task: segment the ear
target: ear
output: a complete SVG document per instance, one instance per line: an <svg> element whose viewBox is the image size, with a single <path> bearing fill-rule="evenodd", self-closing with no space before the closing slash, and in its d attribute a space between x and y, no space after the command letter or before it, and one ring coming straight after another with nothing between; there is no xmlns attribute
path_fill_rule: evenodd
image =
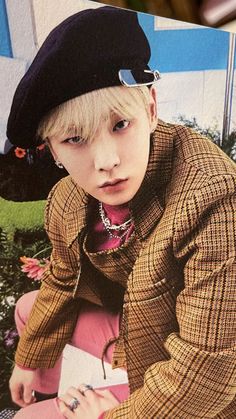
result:
<svg viewBox="0 0 236 419"><path fill-rule="evenodd" d="M157 94L156 90L154 86L153 85L150 89L150 101L149 106L150 124L150 129L152 133L155 129L157 124Z"/></svg>

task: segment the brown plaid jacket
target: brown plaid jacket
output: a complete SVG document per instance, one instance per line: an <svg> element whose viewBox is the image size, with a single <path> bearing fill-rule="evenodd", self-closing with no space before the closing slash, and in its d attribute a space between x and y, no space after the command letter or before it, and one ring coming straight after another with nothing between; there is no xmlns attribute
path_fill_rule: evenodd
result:
<svg viewBox="0 0 236 419"><path fill-rule="evenodd" d="M141 188L130 204L135 222L135 233L140 246L139 253L128 276L123 307L123 319L120 339L123 343L131 392L131 396L117 408L105 413L106 418L136 419L163 418L225 418L236 419L236 350L235 346L236 326L236 268L235 261L236 223L235 208L236 166L215 144L184 127L165 124L160 121L154 134L147 172ZM59 182L50 194L46 211L46 228L53 245L51 264L45 275L41 290L27 326L18 346L16 361L19 365L46 368L52 366L71 336L76 319L80 297L101 304L103 283L110 283L110 297L116 295L116 284L102 278L102 274L83 263L80 248L88 218L88 196L68 177ZM118 366L123 362L123 352L118 344L114 357Z"/></svg>

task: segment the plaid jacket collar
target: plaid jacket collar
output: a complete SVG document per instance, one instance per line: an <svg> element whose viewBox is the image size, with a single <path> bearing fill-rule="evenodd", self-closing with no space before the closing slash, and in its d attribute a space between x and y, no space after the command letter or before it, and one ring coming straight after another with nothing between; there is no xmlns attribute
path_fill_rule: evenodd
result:
<svg viewBox="0 0 236 419"><path fill-rule="evenodd" d="M141 241L146 239L156 225L163 213L165 204L164 199L166 187L171 177L173 153L173 140L174 142L173 128L169 125L159 121L156 129L151 138L151 147L148 165L145 177L139 190L130 203L130 208L134 218L135 230ZM70 247L89 221L89 216L88 211L90 198L88 194L78 187L72 179L71 180L68 197L65 207L66 231L66 242Z"/></svg>

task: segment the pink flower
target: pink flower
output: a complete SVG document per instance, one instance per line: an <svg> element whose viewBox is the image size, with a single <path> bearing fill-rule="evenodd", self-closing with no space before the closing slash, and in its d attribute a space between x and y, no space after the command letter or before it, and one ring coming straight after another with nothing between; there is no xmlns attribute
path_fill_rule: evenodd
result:
<svg viewBox="0 0 236 419"><path fill-rule="evenodd" d="M25 273L27 273L27 277L28 277L35 280L36 281L40 281L45 270L48 264L49 264L49 260L45 258L41 259L31 258L24 256L19 258L21 259L20 260L23 264L22 268L21 266L21 271Z"/></svg>

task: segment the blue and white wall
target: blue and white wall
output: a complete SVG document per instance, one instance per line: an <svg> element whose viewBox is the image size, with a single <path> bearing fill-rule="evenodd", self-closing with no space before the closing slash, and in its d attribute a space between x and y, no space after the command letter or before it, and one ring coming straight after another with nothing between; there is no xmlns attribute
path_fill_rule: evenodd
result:
<svg viewBox="0 0 236 419"><path fill-rule="evenodd" d="M36 52L36 41L34 31L34 27L33 16L31 8L31 2L28 0L0 0L0 95L1 99L0 104L0 153L8 151L8 146L5 141L6 122L8 117L12 98L16 87L19 81L24 74L28 66Z"/></svg>
<svg viewBox="0 0 236 419"><path fill-rule="evenodd" d="M141 15L140 20L148 36L152 51L152 57L150 63L151 67L157 67L163 75L162 79L158 85L159 99L159 108L160 116L168 120L175 121L178 115L184 115L188 118L196 117L199 125L203 127L216 125L220 129L222 128L225 92L226 72L228 59L229 41L229 33L227 32L157 17ZM236 127L236 114L234 114L232 120L231 128ZM236 90L234 90L233 102L236 102Z"/></svg>
<svg viewBox="0 0 236 419"><path fill-rule="evenodd" d="M139 19L149 39L152 51L150 66L158 69L162 73L162 77L157 86L159 103L159 117L169 121L175 121L179 114L188 118L196 117L200 126L217 126L220 130L222 127L227 63L228 55L229 33L202 27L140 13ZM5 134L6 124L12 98L17 84L23 75L39 47L51 29L69 15L88 7L98 8L102 4L85 0L0 0L0 94L1 98L0 107L0 153L7 151ZM232 128L236 126L236 105L234 105L234 113L232 119ZM232 101L236 102L235 93Z"/></svg>

